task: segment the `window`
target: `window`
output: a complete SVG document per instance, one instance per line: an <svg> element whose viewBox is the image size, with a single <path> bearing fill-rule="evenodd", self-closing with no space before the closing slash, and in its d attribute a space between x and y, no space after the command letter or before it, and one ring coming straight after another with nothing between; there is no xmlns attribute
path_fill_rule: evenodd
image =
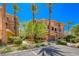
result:
<svg viewBox="0 0 79 59"><path fill-rule="evenodd" d="M52 27L52 32L54 29L54 27Z"/></svg>
<svg viewBox="0 0 79 59"><path fill-rule="evenodd" d="M14 25L14 30L16 30L16 27Z"/></svg>
<svg viewBox="0 0 79 59"><path fill-rule="evenodd" d="M55 30L56 31L57 31L56 27Z"/></svg>
<svg viewBox="0 0 79 59"><path fill-rule="evenodd" d="M8 28L8 24L6 22L6 28Z"/></svg>

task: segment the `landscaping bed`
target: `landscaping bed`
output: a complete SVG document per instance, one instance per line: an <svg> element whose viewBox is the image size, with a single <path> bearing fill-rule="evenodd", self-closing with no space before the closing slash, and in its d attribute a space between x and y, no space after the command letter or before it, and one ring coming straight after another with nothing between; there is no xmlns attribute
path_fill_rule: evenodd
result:
<svg viewBox="0 0 79 59"><path fill-rule="evenodd" d="M17 46L15 45L8 45L1 48L0 49L0 54L4 54L12 52L16 52L24 50L29 50L35 48L43 47L47 45L43 42L44 43L38 43L30 45L22 44Z"/></svg>

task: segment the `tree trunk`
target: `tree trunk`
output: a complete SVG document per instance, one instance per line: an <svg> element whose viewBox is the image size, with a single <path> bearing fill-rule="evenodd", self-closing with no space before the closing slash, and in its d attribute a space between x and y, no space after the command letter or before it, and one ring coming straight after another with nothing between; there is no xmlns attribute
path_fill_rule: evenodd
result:
<svg viewBox="0 0 79 59"><path fill-rule="evenodd" d="M35 21L34 18L35 15L33 10L32 13L32 14L33 26L35 22L33 21ZM32 37L32 42L34 39L34 35L35 37L33 27L32 29L33 30Z"/></svg>
<svg viewBox="0 0 79 59"><path fill-rule="evenodd" d="M14 26L15 32L15 36L17 36L17 30L16 19L16 12L14 10L14 20L15 28Z"/></svg>
<svg viewBox="0 0 79 59"><path fill-rule="evenodd" d="M68 24L68 35L70 32L70 26Z"/></svg>
<svg viewBox="0 0 79 59"><path fill-rule="evenodd" d="M33 10L32 13L33 25L35 22L35 18L34 20L35 14Z"/></svg>
<svg viewBox="0 0 79 59"><path fill-rule="evenodd" d="M49 20L48 18L49 22L49 32L48 37L50 40L50 36L51 26L51 17L52 9L50 4L49 6Z"/></svg>

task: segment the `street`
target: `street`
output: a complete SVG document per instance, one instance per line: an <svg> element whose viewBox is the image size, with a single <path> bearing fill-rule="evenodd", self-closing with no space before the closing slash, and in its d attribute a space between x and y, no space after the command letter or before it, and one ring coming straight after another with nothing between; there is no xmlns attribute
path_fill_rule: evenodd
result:
<svg viewBox="0 0 79 59"><path fill-rule="evenodd" d="M38 48L36 48L28 50L26 50L18 52L8 53L1 56L78 56L79 54L79 48L75 48L64 46L58 45L55 45L51 46L44 47Z"/></svg>

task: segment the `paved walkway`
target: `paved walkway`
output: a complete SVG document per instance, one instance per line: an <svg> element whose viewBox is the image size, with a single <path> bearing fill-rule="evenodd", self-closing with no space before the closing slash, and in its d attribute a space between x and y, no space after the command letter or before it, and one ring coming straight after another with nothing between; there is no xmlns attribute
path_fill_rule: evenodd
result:
<svg viewBox="0 0 79 59"><path fill-rule="evenodd" d="M18 52L8 53L2 56L79 56L79 48L75 48L64 46L58 45L54 45L52 46L45 47L39 48L35 48L31 50L27 50Z"/></svg>

